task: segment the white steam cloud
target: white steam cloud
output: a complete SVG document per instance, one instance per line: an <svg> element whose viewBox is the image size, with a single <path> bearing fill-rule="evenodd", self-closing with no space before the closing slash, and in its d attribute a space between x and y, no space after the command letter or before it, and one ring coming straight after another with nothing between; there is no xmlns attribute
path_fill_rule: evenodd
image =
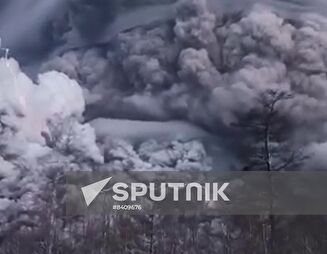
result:
<svg viewBox="0 0 327 254"><path fill-rule="evenodd" d="M40 75L38 84L34 84L21 70L17 62L13 59L8 59L2 58L0 61L0 101L1 123L3 127L8 127L2 130L8 132L7 136L9 147L16 153L20 155L23 153L28 157L44 153L41 147L44 146L44 139L41 132L49 133L48 122L54 119L77 119L72 122L72 134L79 143L74 145L97 160L101 160L99 153L100 153L95 144L95 137L93 129L88 125L81 125L77 120L81 118L85 108L85 103L82 90L76 81L70 79L64 74L53 71ZM26 147L35 151L36 154L32 151L26 150ZM13 129L14 132L8 131Z"/></svg>

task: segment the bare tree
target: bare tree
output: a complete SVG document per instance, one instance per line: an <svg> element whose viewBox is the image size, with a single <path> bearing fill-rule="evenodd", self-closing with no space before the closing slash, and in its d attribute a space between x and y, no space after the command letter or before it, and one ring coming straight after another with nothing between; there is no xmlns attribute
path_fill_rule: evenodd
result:
<svg viewBox="0 0 327 254"><path fill-rule="evenodd" d="M292 130L294 126L287 115L280 110L282 105L294 96L290 93L285 91L273 89L269 89L262 92L258 95L255 108L242 117L239 122L235 124L243 133L246 140L248 155L248 168L252 170L277 171L291 169L301 164L308 157L296 146L291 138Z"/></svg>
<svg viewBox="0 0 327 254"><path fill-rule="evenodd" d="M292 130L293 124L290 119L281 109L284 103L293 98L292 94L286 91L274 89L268 89L258 94L256 103L256 107L246 114L236 125L243 133L246 138L248 156L247 160L249 165L246 169L251 170L267 171L268 172L293 169L303 163L307 156L293 143L292 136ZM274 253L275 226L276 222L274 216L270 214L268 217L262 218L263 222L263 229L262 233L264 241L264 250L265 254ZM273 206L273 195L274 191L272 185L271 173L269 174L270 194L269 192L270 202L270 211Z"/></svg>

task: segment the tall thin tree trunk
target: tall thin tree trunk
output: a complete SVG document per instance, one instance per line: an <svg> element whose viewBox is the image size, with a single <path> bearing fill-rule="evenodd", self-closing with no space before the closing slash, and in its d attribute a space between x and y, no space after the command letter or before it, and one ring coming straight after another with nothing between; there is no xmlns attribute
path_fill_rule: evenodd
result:
<svg viewBox="0 0 327 254"><path fill-rule="evenodd" d="M262 226L262 237L264 250L264 254L269 254L269 248L267 238L267 229L266 231L267 227L265 223Z"/></svg>
<svg viewBox="0 0 327 254"><path fill-rule="evenodd" d="M270 133L269 124L267 124L266 128L265 126L264 137L264 150L265 156L266 170L270 172L271 170L271 163L270 146Z"/></svg>
<svg viewBox="0 0 327 254"><path fill-rule="evenodd" d="M269 201L270 209L268 219L268 227L266 226L267 230L265 235L266 239L265 240L267 244L266 245L268 253L271 254L274 252L274 240L275 222L273 214L272 216L273 200L273 192L272 181L270 172L272 171L271 162L270 141L270 129L269 127L270 123L268 122L266 128L265 126L264 135L264 150L265 156L266 170L268 171L269 183L270 190L269 191Z"/></svg>
<svg viewBox="0 0 327 254"><path fill-rule="evenodd" d="M151 227L150 238L149 253L149 254L153 254L154 236L154 215L151 215L150 218Z"/></svg>

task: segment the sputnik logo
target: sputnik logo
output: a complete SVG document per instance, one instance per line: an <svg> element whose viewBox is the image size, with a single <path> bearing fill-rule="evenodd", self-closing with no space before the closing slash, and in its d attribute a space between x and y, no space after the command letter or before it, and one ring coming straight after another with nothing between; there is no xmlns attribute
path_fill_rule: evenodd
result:
<svg viewBox="0 0 327 254"><path fill-rule="evenodd" d="M113 177L109 177L107 178L102 180L91 184L83 187L81 189L87 206L89 206L94 200L101 192L111 179Z"/></svg>
<svg viewBox="0 0 327 254"><path fill-rule="evenodd" d="M137 183L133 182L129 184L121 182L117 182L112 187L113 194L112 199L118 202L123 202L129 200L133 202L142 197L147 196L153 201L164 201L167 197L167 189L173 190L173 201L178 201L182 198L179 192L185 192L185 201L216 201L220 200L228 202L230 200L224 192L229 185L230 184L226 182L220 185L216 182L212 183L206 183L202 184L195 182L188 183L178 182L169 183L164 182L158 183L151 182L147 184L143 183ZM111 176L107 178L96 182L83 187L81 189L87 206L89 206L95 199L112 178ZM160 195L155 191L160 189ZM195 195L191 194L195 192Z"/></svg>

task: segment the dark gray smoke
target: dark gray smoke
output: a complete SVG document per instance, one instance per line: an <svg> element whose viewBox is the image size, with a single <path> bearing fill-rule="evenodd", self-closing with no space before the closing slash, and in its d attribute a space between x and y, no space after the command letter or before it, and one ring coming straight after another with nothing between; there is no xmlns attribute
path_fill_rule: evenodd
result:
<svg viewBox="0 0 327 254"><path fill-rule="evenodd" d="M0 48L3 53L6 47L11 50L10 58L1 57L0 65L0 224L5 225L0 232L11 223L13 211L31 211L49 189L51 175L58 175L65 171L101 169L132 170L180 170L241 169L244 165L243 157L247 149L240 144L243 140L233 125L258 106L257 96L265 91L277 90L292 94L291 98L278 106L279 113L289 122L290 128L282 132L289 134L288 139L311 155L305 166L311 169L324 169L327 164L327 30L326 3L321 0L310 1L252 0L198 0L160 1L159 5L157 0L143 0L147 7L140 7L141 1L126 0L117 2L110 0L8 0L0 2L0 36L3 43ZM16 58L26 67L38 74L38 67L42 65L41 74L33 81L21 70L18 63L12 57ZM271 146L282 147L273 142Z"/></svg>
<svg viewBox="0 0 327 254"><path fill-rule="evenodd" d="M127 118L137 120L174 120L178 119L193 122L216 134L228 132L231 124L237 120L239 116L248 112L255 106L257 94L267 89L277 89L290 92L296 96L283 105L283 110L298 127L297 139L304 144L314 144L315 149L325 142L323 127L327 118L326 112L327 90L326 84L327 58L327 19L316 12L311 12L320 4L316 2L307 7L284 2L268 1L257 4L251 1L252 7L243 12L230 11L229 15L212 7L216 6L212 1L208 1L209 9L206 0L180 0L176 6L176 16L173 22L167 20L153 26L136 28L118 35L108 46L68 52L44 65L44 69L55 69L66 73L71 77L77 79L85 89L85 93L88 105L86 113L87 119L102 117ZM297 18L284 18L287 10L297 9ZM313 123L319 130L317 134L309 135L307 129ZM228 5L220 5L227 9ZM307 138L299 138L300 134Z"/></svg>
<svg viewBox="0 0 327 254"><path fill-rule="evenodd" d="M55 70L62 72L78 82L82 87L86 103L84 118L86 122L99 118L108 118L149 121L182 121L197 125L215 136L229 136L232 144L234 140L234 130L231 125L256 106L256 95L268 89L277 89L292 93L294 97L283 104L281 109L297 128L294 137L300 144L316 151L323 148L326 142L325 133L327 91L325 85L326 79L327 19L319 13L326 7L324 3L315 1L309 4L280 1L244 1L182 0L168 4L143 7L131 6L124 2L75 0L64 3L57 1L50 6L36 1L29 13L42 18L37 21L32 18L28 20L26 28L21 33L17 24L24 21L23 16L18 23L11 19L12 14L23 10L23 3L17 0L3 5L0 30L6 46L14 50L16 46L24 49L24 40L19 39L31 30L38 36L40 44L48 45L49 61L37 61L22 51L28 65L32 68L42 63L42 71ZM47 30L47 39L43 38L45 23L52 28ZM25 49L40 48L31 43ZM60 15L54 15L56 10L61 10ZM32 50L24 50L35 55Z"/></svg>
<svg viewBox="0 0 327 254"><path fill-rule="evenodd" d="M4 44L16 55L25 59L29 56L29 57L33 58L33 52L37 57L42 51L49 50L51 43L49 31L51 21L58 15L59 11L66 8L66 1L62 0L45 1L39 0L16 0L12 1L3 1L0 12L0 36Z"/></svg>

